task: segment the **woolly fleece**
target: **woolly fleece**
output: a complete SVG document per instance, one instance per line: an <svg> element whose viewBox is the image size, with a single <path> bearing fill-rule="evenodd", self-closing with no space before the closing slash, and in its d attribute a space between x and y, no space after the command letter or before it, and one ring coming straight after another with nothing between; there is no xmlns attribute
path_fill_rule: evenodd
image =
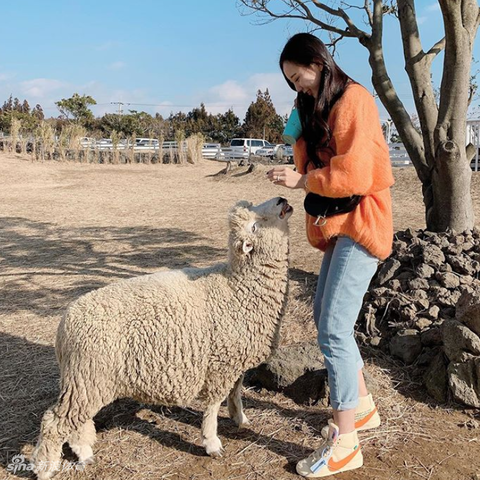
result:
<svg viewBox="0 0 480 480"><path fill-rule="evenodd" d="M288 275L288 219L292 209L284 199L275 198L255 207L247 202L240 202L229 212L229 261L206 268L188 268L176 271L164 271L119 282L88 293L69 305L58 329L56 344L56 353L60 368L61 392L57 403L45 413L34 457L40 479L48 479L54 474L54 470L41 470L38 465L59 461L63 442L68 441L82 462L88 463L92 459L95 434L92 419L101 408L119 398L129 397L145 403L184 406L198 398L206 401L207 408L202 429L203 443L210 454L220 454L222 447L216 433L216 414L221 403L230 392L229 409L231 415L239 425L248 421L242 411L240 392L243 372L267 359L278 345L280 324L286 302Z"/></svg>

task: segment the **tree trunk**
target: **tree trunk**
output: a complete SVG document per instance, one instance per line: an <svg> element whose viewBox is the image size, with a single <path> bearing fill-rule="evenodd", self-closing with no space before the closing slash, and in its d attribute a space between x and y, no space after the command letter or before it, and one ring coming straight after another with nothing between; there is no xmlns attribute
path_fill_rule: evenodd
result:
<svg viewBox="0 0 480 480"><path fill-rule="evenodd" d="M435 104L430 79L430 66L436 52L423 52L417 27L413 0L399 0L399 18L402 30L406 69L410 80L422 131L422 136L415 130L402 104L398 98L386 70L380 38L382 27L381 17L373 24L372 37L360 40L369 51L369 60L372 70L372 81L380 99L390 114L421 180L426 216L427 229L433 231L444 231L448 228L461 231L473 228L475 220L470 192L471 172L465 144L470 72L473 42L478 28L479 12L476 0L440 0L445 23L445 56L439 108Z"/></svg>
<svg viewBox="0 0 480 480"><path fill-rule="evenodd" d="M370 0L363 2L331 2L334 6L319 1L289 0L274 2L267 0L238 0L242 4L256 13L264 13L273 18L302 19L341 37L354 37L369 50L369 61L372 71L372 82L381 101L389 113L412 161L422 184L427 229L434 231L443 231L450 227L458 231L470 230L475 224L470 189L471 171L469 166L472 147L466 147L466 121L470 90L470 72L473 46L480 20L480 11L477 0L438 0L442 12L445 35L426 52L422 48L415 10L415 0L398 0L392 3L381 0ZM409 77L421 128L421 135L416 129L407 111L396 93L386 68L382 46L383 30L383 15L396 12L400 22L405 61L405 68ZM431 62L445 48L445 56L440 96L440 103L437 108L430 77ZM348 14L348 7L362 8L371 28L371 34L358 28ZM343 30L329 20L324 21L316 17L312 4L321 12L345 23L347 27ZM288 8L282 12L274 12L271 7L282 3Z"/></svg>
<svg viewBox="0 0 480 480"><path fill-rule="evenodd" d="M430 205L426 205L427 229L433 231L445 231L448 227L458 232L470 229L474 226L474 216L470 190L472 172L466 158L464 142L460 146L452 141L446 141L437 147L437 154L435 158L436 167L432 170L432 201Z"/></svg>
<svg viewBox="0 0 480 480"><path fill-rule="evenodd" d="M427 228L434 231L444 231L448 226L458 232L473 228L475 219L470 189L472 175L466 149L466 122L469 96L470 74L473 44L476 34L480 17L477 0L439 0L444 19L446 43L444 65L441 86L438 122L434 132L434 146L435 156L432 174L432 204L426 204Z"/></svg>

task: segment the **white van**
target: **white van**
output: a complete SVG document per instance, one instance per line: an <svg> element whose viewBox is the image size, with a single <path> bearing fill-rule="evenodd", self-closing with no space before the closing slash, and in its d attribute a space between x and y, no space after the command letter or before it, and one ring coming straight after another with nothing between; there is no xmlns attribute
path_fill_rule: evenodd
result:
<svg viewBox="0 0 480 480"><path fill-rule="evenodd" d="M248 158L256 153L260 148L274 146L269 142L266 141L259 138L233 138L230 141L230 147L228 150L228 156L231 158Z"/></svg>

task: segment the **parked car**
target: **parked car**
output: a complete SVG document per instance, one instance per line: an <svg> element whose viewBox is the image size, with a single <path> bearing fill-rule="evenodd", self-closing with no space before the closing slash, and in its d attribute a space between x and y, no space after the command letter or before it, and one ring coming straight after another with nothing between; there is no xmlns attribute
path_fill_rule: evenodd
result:
<svg viewBox="0 0 480 480"><path fill-rule="evenodd" d="M269 147L264 147L256 151L256 155L262 157L267 157L272 159L285 160L293 160L293 148L289 145L281 144L277 144Z"/></svg>
<svg viewBox="0 0 480 480"><path fill-rule="evenodd" d="M159 142L157 139L145 138L136 138L134 148L136 150L154 150L159 148Z"/></svg>
<svg viewBox="0 0 480 480"><path fill-rule="evenodd" d="M272 145L270 146L266 146L261 148L256 151L255 155L261 157L263 157L274 158L275 154L275 147L277 146Z"/></svg>
<svg viewBox="0 0 480 480"><path fill-rule="evenodd" d="M277 155L284 159L291 161L293 160L293 150L292 146L288 145L283 145L277 150Z"/></svg>
<svg viewBox="0 0 480 480"><path fill-rule="evenodd" d="M93 147L95 144L95 140L94 138L86 137L82 137L79 142L80 146L84 148L86 148Z"/></svg>
<svg viewBox="0 0 480 480"><path fill-rule="evenodd" d="M95 141L95 149L102 150L108 150L113 149L113 144L111 139L100 139Z"/></svg>
<svg viewBox="0 0 480 480"><path fill-rule="evenodd" d="M274 146L267 141L262 139L240 138L233 138L230 143L230 147L223 149L224 154L225 158L236 159L248 159L251 155L255 155L257 151L263 147L270 146Z"/></svg>
<svg viewBox="0 0 480 480"><path fill-rule="evenodd" d="M264 147L258 150L257 151L255 155L263 157L268 157L272 159L276 157L278 152L284 147L284 144L275 144L277 145L272 145Z"/></svg>

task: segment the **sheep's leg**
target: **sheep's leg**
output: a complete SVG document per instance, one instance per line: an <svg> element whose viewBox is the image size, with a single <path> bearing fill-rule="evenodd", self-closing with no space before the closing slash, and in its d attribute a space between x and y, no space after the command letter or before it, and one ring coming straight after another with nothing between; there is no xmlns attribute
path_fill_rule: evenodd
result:
<svg viewBox="0 0 480 480"><path fill-rule="evenodd" d="M250 423L248 419L245 415L243 411L243 407L242 402L241 395L243 384L244 375L242 374L235 384L228 396L227 401L228 410L230 416L239 428L243 428Z"/></svg>
<svg viewBox="0 0 480 480"><path fill-rule="evenodd" d="M71 441L82 463L92 458L91 447L95 438L95 432L92 418L104 404L97 398L95 404L89 403L89 399L85 394L86 389L79 392L77 388L67 387L61 393L57 404L45 412L41 423L40 436L33 454L33 461L38 480L48 480L60 470L62 447L65 442ZM86 448L89 444L90 449Z"/></svg>
<svg viewBox="0 0 480 480"><path fill-rule="evenodd" d="M38 480L47 480L54 476L61 468L61 456L63 443L67 440L72 428L66 417L58 415L58 405L53 408L46 411L43 417L41 426L39 439L33 454L33 461Z"/></svg>
<svg viewBox="0 0 480 480"><path fill-rule="evenodd" d="M216 457L222 456L223 450L222 444L217 435L217 419L218 413L221 403L221 401L208 405L207 409L205 410L202 425L202 443L205 448L208 455Z"/></svg>
<svg viewBox="0 0 480 480"><path fill-rule="evenodd" d="M79 462L85 465L90 464L94 461L92 448L96 440L96 432L94 423L92 419L88 420L80 427L71 434L68 440L70 446L74 453L78 456Z"/></svg>

